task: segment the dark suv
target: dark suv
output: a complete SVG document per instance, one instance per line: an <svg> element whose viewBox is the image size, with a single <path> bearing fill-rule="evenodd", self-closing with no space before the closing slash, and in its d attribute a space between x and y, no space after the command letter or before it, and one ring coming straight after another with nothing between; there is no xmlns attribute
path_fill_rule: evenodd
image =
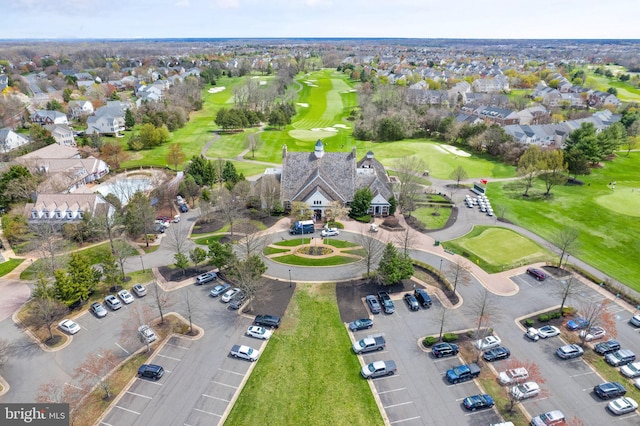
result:
<svg viewBox="0 0 640 426"><path fill-rule="evenodd" d="M271 315L257 315L254 321L255 326L256 325L278 328L280 324L281 320L280 317L275 316Z"/></svg>
<svg viewBox="0 0 640 426"><path fill-rule="evenodd" d="M439 343L434 345L432 349L432 354L437 358L457 355L459 351L459 347L455 344L443 342L444 343Z"/></svg>
<svg viewBox="0 0 640 426"><path fill-rule="evenodd" d="M158 365L152 364L144 364L139 367L138 372L138 377L144 377L151 378L157 380L163 376L164 372L163 367Z"/></svg>
<svg viewBox="0 0 640 426"><path fill-rule="evenodd" d="M602 399L610 399L616 397L623 396L626 394L626 390L623 385L617 382L607 382L595 386L593 390L596 395Z"/></svg>
<svg viewBox="0 0 640 426"><path fill-rule="evenodd" d="M432 301L430 297L424 289L415 289L414 291L414 295L420 305L426 308L427 308L431 307L432 303Z"/></svg>
<svg viewBox="0 0 640 426"><path fill-rule="evenodd" d="M230 302L228 308L233 310L237 310L243 305L246 300L246 295L245 293L241 291L234 296Z"/></svg>

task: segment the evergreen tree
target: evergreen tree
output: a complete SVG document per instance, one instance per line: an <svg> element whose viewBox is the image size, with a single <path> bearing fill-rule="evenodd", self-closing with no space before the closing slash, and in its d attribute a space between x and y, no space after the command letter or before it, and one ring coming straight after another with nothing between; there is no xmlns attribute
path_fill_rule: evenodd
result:
<svg viewBox="0 0 640 426"><path fill-rule="evenodd" d="M356 191L354 198L351 204L351 209L349 215L352 218L357 218L362 217L368 214L373 195L369 189L370 188L361 188Z"/></svg>
<svg viewBox="0 0 640 426"><path fill-rule="evenodd" d="M125 126L128 130L134 127L136 123L135 117L132 111L128 108L125 111L125 119L124 117L125 122Z"/></svg>

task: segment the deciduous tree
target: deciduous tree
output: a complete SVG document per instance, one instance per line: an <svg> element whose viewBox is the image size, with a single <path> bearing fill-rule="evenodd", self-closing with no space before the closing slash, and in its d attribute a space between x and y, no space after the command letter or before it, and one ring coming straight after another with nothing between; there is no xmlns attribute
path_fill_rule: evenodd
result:
<svg viewBox="0 0 640 426"><path fill-rule="evenodd" d="M525 184L525 188L524 197L528 196L528 192L533 185L533 182L537 174L542 170L543 156L541 148L537 145L530 145L520 158L518 162L517 175L522 176Z"/></svg>
<svg viewBox="0 0 640 426"><path fill-rule="evenodd" d="M175 170L177 171L179 165L185 161L186 157L184 153L180 144L176 143L169 144L168 152L166 156L166 160L168 165L173 165Z"/></svg>
<svg viewBox="0 0 640 426"><path fill-rule="evenodd" d="M74 377L82 383L88 388L92 388L96 386L104 392L104 399L109 400L112 396L112 391L111 372L118 364L120 360L116 353L112 350L102 348L95 352L89 353L85 359L74 371Z"/></svg>
<svg viewBox="0 0 640 426"><path fill-rule="evenodd" d="M403 214L408 208L410 213L413 209L421 191L420 179L427 168L426 163L419 157L413 155L408 157L402 157L395 160L393 166L399 181L397 193L398 195L397 204Z"/></svg>
<svg viewBox="0 0 640 426"><path fill-rule="evenodd" d="M506 370L514 369L523 367L527 369L528 375L526 382L534 382L540 385L540 393L538 394L538 398L546 398L549 394L549 389L542 386L546 381L545 377L541 373L539 365L531 360L521 361L513 357L512 357L506 361ZM515 396L512 389L522 383L510 385L505 388L509 402L508 411L512 413L516 403L520 402Z"/></svg>
<svg viewBox="0 0 640 426"><path fill-rule="evenodd" d="M578 228L566 226L561 228L552 235L551 242L560 250L560 254L558 268L561 268L564 256L570 252L574 252L578 248L580 232Z"/></svg>
<svg viewBox="0 0 640 426"><path fill-rule="evenodd" d="M468 175L466 171L462 166L459 166L453 170L449 176L450 179L455 180L457 185L459 186L460 185L460 181L468 178Z"/></svg>
<svg viewBox="0 0 640 426"><path fill-rule="evenodd" d="M567 165L564 161L563 151L558 149L558 150L543 151L544 172L540 175L545 184L546 189L545 196L549 195L552 188L557 185L562 184L566 182L566 175Z"/></svg>
<svg viewBox="0 0 640 426"><path fill-rule="evenodd" d="M580 294L582 289L581 288L579 280L573 278L575 277L571 273L569 279L565 279L559 280L559 285L555 289L554 293L561 298L561 303L559 312L564 317L564 307L567 300L570 297L576 296Z"/></svg>
<svg viewBox="0 0 640 426"><path fill-rule="evenodd" d="M32 300L25 322L30 326L34 328L38 328L45 327L49 334L49 339L53 339L52 327L69 312L67 306L55 299L46 297L39 297Z"/></svg>
<svg viewBox="0 0 640 426"><path fill-rule="evenodd" d="M609 309L611 302L607 299L602 300L590 300L582 303L579 309L579 315L588 322L589 327L581 332L579 334L582 346L586 341L586 337L592 327L600 327L606 330L607 336L609 338L616 338L617 334L617 322L615 316Z"/></svg>

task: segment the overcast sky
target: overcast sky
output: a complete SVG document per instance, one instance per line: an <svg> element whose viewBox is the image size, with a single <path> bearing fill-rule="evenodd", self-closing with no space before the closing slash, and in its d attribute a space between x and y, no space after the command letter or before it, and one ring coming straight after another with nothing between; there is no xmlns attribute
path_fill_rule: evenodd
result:
<svg viewBox="0 0 640 426"><path fill-rule="evenodd" d="M162 38L339 37L466 38L529 38L640 39L640 0L451 0L211 0L0 0L0 39L49 38Z"/></svg>

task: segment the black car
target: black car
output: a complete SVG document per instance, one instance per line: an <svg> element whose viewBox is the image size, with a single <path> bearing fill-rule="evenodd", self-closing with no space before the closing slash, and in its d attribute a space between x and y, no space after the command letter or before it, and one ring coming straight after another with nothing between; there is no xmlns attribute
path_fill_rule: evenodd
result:
<svg viewBox="0 0 640 426"><path fill-rule="evenodd" d="M457 355L459 351L459 347L455 344L443 342L444 343L439 343L434 345L432 349L432 353L436 358L440 358L449 356L453 356Z"/></svg>
<svg viewBox="0 0 640 426"><path fill-rule="evenodd" d="M152 364L144 364L139 367L138 372L138 377L144 377L151 378L157 380L163 376L164 372L163 367L158 365Z"/></svg>
<svg viewBox="0 0 640 426"><path fill-rule="evenodd" d="M607 340L609 341L599 343L595 345L594 350L597 353L601 355L605 355L612 352L619 350L621 348L620 343L615 340Z"/></svg>
<svg viewBox="0 0 640 426"><path fill-rule="evenodd" d="M271 315L257 315L254 321L255 326L256 325L278 328L280 324L281 320L280 317L275 316Z"/></svg>
<svg viewBox="0 0 640 426"><path fill-rule="evenodd" d="M424 289L419 289L419 288L414 290L414 295L420 305L426 308L427 308L431 307L432 303L432 301L430 297Z"/></svg>
<svg viewBox="0 0 640 426"><path fill-rule="evenodd" d="M546 279L546 275L542 270L534 268L529 268L525 271L537 280L539 281L543 281Z"/></svg>
<svg viewBox="0 0 640 426"><path fill-rule="evenodd" d="M626 390L623 385L617 382L607 382L595 386L593 390L596 395L602 399L609 399L626 395Z"/></svg>
<svg viewBox="0 0 640 426"><path fill-rule="evenodd" d="M241 292L237 293L231 300L228 307L229 309L236 310L240 308L245 302L246 301L246 297L245 293L241 291Z"/></svg>
<svg viewBox="0 0 640 426"><path fill-rule="evenodd" d="M189 210L187 205L185 204L181 204L179 207L180 211L183 213L189 212L187 211Z"/></svg>
<svg viewBox="0 0 640 426"><path fill-rule="evenodd" d="M416 298L413 294L409 293L404 294L404 299L408 306L411 311L417 311L421 308Z"/></svg>
<svg viewBox="0 0 640 426"><path fill-rule="evenodd" d="M488 362L491 362L509 358L510 356L510 351L507 347L498 346L498 347L485 351L483 355L483 359Z"/></svg>

